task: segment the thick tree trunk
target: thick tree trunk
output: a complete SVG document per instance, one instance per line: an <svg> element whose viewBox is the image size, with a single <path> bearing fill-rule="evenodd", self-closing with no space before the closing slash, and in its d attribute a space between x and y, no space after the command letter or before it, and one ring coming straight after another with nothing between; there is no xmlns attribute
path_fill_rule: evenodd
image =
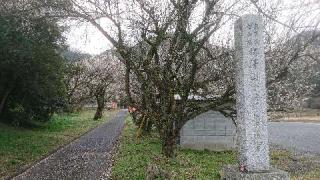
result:
<svg viewBox="0 0 320 180"><path fill-rule="evenodd" d="M169 158L174 157L174 152L176 144L176 139L175 135L174 135L170 133L171 134L167 134L162 141L162 152L164 156L169 157Z"/></svg>
<svg viewBox="0 0 320 180"><path fill-rule="evenodd" d="M162 125L162 131L159 132L161 133L160 135L162 143L162 154L167 157L174 157L174 152L176 145L176 138L177 132L176 134L174 123L170 117L166 117L171 119L164 120L165 124Z"/></svg>
<svg viewBox="0 0 320 180"><path fill-rule="evenodd" d="M97 120L102 118L103 114L104 107L105 105L105 93L104 89L101 89L96 95L97 105L96 114L95 112L94 120Z"/></svg>
<svg viewBox="0 0 320 180"><path fill-rule="evenodd" d="M102 107L98 105L97 109L96 110L95 117L94 115L94 120L97 120L102 118L103 112L103 105Z"/></svg>
<svg viewBox="0 0 320 180"><path fill-rule="evenodd" d="M182 122L183 118L184 117L179 117L181 116L177 115L182 113L173 113L170 115L168 115L165 117L169 119L162 119L161 122L165 122L165 124L162 124L160 128L158 125L158 129L163 129L161 130L160 131L160 135L162 143L162 153L167 157L173 157L175 156L175 152L176 146L178 141L177 141L180 135L180 131L184 123Z"/></svg>

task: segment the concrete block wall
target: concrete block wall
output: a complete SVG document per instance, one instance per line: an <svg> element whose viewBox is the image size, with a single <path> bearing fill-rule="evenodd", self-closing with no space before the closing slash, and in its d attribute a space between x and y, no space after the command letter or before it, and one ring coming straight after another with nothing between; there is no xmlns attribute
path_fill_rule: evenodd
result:
<svg viewBox="0 0 320 180"><path fill-rule="evenodd" d="M212 111L208 111L208 112L201 114L193 119L189 120L183 127L180 132L180 146L183 148L202 150L206 149L216 151L232 150L236 148L236 129L234 124L231 119L223 116L220 112Z"/></svg>

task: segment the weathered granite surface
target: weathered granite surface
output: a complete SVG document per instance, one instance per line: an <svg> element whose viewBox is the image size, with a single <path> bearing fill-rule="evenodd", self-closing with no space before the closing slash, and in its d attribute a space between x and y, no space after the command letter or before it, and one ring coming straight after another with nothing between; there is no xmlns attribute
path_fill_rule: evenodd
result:
<svg viewBox="0 0 320 180"><path fill-rule="evenodd" d="M189 120L183 127L180 132L180 146L183 148L202 150L206 149L215 151L234 150L236 147L236 129L233 121L229 118L224 117L221 113L214 111L208 111L208 112L201 114L193 119Z"/></svg>
<svg viewBox="0 0 320 180"><path fill-rule="evenodd" d="M224 168L224 173L225 173L222 178L224 180L289 180L290 178L288 173L284 171L269 167L271 168L267 171L261 172L241 173L238 166L228 166Z"/></svg>
<svg viewBox="0 0 320 180"><path fill-rule="evenodd" d="M240 157L240 165L250 172L269 170L269 148L268 141L267 118L266 89L265 61L264 56L263 29L262 20L258 15L245 15L237 20L235 24L235 46L236 52L235 56L237 64L236 71L236 92L237 110L238 138L238 144Z"/></svg>

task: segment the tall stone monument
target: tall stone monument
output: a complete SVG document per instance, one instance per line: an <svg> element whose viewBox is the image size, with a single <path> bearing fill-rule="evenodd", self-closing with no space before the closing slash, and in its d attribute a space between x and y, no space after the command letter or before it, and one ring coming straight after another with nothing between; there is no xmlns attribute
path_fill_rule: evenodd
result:
<svg viewBox="0 0 320 180"><path fill-rule="evenodd" d="M225 179L242 179L246 180L257 179L271 179L275 180L290 179L287 173L270 167L268 133L266 94L266 86L265 63L264 51L263 30L262 19L256 15L245 15L238 19L235 24L235 42L236 76L237 123L238 125L237 129L239 157L239 165L226 167L224 173Z"/></svg>

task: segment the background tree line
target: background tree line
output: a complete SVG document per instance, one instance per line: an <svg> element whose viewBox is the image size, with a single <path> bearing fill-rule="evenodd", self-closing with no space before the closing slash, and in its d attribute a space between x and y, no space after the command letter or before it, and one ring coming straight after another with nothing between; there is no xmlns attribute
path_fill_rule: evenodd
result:
<svg viewBox="0 0 320 180"><path fill-rule="evenodd" d="M1 45L0 66L0 86L1 102L0 111L1 119L8 121L14 121L14 123L20 123L30 119L39 119L43 120L47 119L62 106L65 92L63 81L64 59L56 52L65 46L61 33L63 28L58 26L56 18L48 19L38 15L41 12L34 10L28 5L22 2L9 2L6 7L3 3L1 7L0 24L0 41Z"/></svg>
<svg viewBox="0 0 320 180"><path fill-rule="evenodd" d="M121 77L121 71L111 55L107 53L103 56L95 57L75 52L70 52L65 43L65 39L62 35L67 27L61 26L59 22L62 18L49 16L50 9L42 6L42 1L25 1L15 0L13 1L2 1L0 7L0 117L1 121L18 125L27 125L34 121L48 121L53 114L57 112L68 111L76 111L89 102L98 104L97 112L94 119L98 119L102 117L102 111L105 106L105 102L115 95L116 88L113 84Z"/></svg>
<svg viewBox="0 0 320 180"><path fill-rule="evenodd" d="M120 101L123 96L122 90L123 72L123 67L120 63L114 51L110 50L91 58L86 58L84 59L80 54L80 58L75 61L71 61L67 63L67 66L65 82L67 91L67 103L68 105L66 111L72 112L81 110L85 105L92 104L97 104L97 110L94 119L99 119L102 117L102 113L107 101Z"/></svg>

